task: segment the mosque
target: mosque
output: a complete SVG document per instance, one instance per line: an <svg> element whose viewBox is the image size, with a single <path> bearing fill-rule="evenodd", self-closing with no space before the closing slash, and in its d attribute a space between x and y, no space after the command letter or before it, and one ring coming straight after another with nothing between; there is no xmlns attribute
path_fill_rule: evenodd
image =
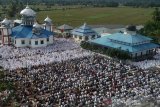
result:
<svg viewBox="0 0 160 107"><path fill-rule="evenodd" d="M48 45L53 44L53 37L54 35L52 27L52 20L47 16L48 17L44 20L44 24L42 25L41 25L37 22L36 21L36 12L33 10L27 5L26 8L21 11L20 14L22 16L21 19L21 24L15 27L13 27L13 25L11 21L6 18L1 22L0 31L0 37L1 45L12 45L16 47L32 47L30 48L39 47L43 47Z"/></svg>
<svg viewBox="0 0 160 107"><path fill-rule="evenodd" d="M73 35L73 39L76 41L81 41L79 42L83 41L87 41L95 39L99 37L98 33L96 32L90 27L85 23L83 25L78 28L73 29L71 33Z"/></svg>
<svg viewBox="0 0 160 107"><path fill-rule="evenodd" d="M141 35L136 32L136 27L134 26L127 26L124 32L115 33L108 36L106 36L92 40L89 41L91 44L98 45L105 48L112 48L127 52L132 58L142 58L146 56L152 56L156 54L159 47L159 45L152 42L152 39L146 36Z"/></svg>

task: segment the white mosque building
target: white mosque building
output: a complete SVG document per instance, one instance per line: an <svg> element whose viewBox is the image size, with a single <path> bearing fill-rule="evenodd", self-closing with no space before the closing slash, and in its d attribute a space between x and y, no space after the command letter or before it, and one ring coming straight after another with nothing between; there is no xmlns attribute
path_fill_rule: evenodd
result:
<svg viewBox="0 0 160 107"><path fill-rule="evenodd" d="M14 45L16 47L29 47L33 48L38 47L43 47L48 45L53 44L53 39L54 34L52 28L52 20L47 16L48 17L44 20L44 24L42 25L38 24L35 20L36 14L36 12L32 10L29 6L25 6L27 7L20 12L20 13L22 17L21 20L21 24L19 26L13 27L11 21L6 18L1 22L0 31L0 40L1 45Z"/></svg>

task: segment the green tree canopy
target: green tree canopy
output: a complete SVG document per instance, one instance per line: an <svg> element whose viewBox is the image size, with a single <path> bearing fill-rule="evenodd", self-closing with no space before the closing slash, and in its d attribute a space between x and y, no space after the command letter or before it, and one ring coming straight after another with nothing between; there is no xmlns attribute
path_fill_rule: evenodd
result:
<svg viewBox="0 0 160 107"><path fill-rule="evenodd" d="M156 7L152 15L152 20L148 21L145 25L144 28L139 32L141 33L148 36L154 36L160 38L160 10L157 8Z"/></svg>
<svg viewBox="0 0 160 107"><path fill-rule="evenodd" d="M7 15L10 17L14 17L18 15L21 10L22 10L24 6L23 3L17 0L10 0L10 2Z"/></svg>
<svg viewBox="0 0 160 107"><path fill-rule="evenodd" d="M156 21L160 21L160 13L159 8L155 8L155 11L153 13L153 17L152 15L153 21L158 22Z"/></svg>

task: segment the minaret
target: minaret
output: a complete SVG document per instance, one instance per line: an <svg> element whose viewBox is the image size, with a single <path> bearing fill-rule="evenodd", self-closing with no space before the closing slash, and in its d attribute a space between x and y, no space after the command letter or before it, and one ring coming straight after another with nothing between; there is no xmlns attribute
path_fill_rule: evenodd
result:
<svg viewBox="0 0 160 107"><path fill-rule="evenodd" d="M44 24L43 25L45 30L51 31L52 32L53 31L52 26L52 20L47 16L45 20L44 19Z"/></svg>
<svg viewBox="0 0 160 107"><path fill-rule="evenodd" d="M0 34L2 38L1 37L2 41L2 44L5 45L10 45L11 43L11 36L12 32L11 25L11 21L6 18L1 22L0 33Z"/></svg>
<svg viewBox="0 0 160 107"><path fill-rule="evenodd" d="M21 20L22 18L22 25L28 26L32 26L34 23L36 15L36 12L34 11L27 5L25 9L23 9L20 13L22 16Z"/></svg>

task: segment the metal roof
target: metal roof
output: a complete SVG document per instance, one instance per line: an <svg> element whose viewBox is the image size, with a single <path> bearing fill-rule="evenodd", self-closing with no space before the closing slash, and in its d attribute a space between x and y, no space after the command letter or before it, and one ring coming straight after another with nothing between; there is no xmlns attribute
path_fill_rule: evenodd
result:
<svg viewBox="0 0 160 107"><path fill-rule="evenodd" d="M102 46L114 48L123 50L124 51L129 51L131 53L142 52L140 51L151 49L160 47L159 46L159 45L152 43L147 43L133 46L125 45L126 44L121 44L113 42L112 42L107 38L110 36L106 36L92 40L89 41L92 43L97 44Z"/></svg>
<svg viewBox="0 0 160 107"><path fill-rule="evenodd" d="M101 35L101 34L106 33L112 34L115 33L114 29L104 28L106 27L101 27L99 28L93 28L94 31Z"/></svg>
<svg viewBox="0 0 160 107"><path fill-rule="evenodd" d="M19 13L22 15L29 16L33 16L33 18L36 14L37 13L33 10L27 5L25 9L24 9Z"/></svg>
<svg viewBox="0 0 160 107"><path fill-rule="evenodd" d="M139 34L135 33L137 34L133 34L125 33L127 34L123 33L116 33L114 34L113 34L109 36L108 35L108 39L116 40L119 41L132 44L141 43L147 41L151 41L152 39L145 36L143 36Z"/></svg>
<svg viewBox="0 0 160 107"><path fill-rule="evenodd" d="M79 36L84 36L97 35L97 33L90 27L86 25L88 24L84 23L84 25L80 26L80 27L73 30L72 29L72 34Z"/></svg>
<svg viewBox="0 0 160 107"><path fill-rule="evenodd" d="M49 23L51 24L52 22L52 20L47 16L45 20L43 21Z"/></svg>
<svg viewBox="0 0 160 107"><path fill-rule="evenodd" d="M12 37L19 38L31 38L29 39L36 38L47 38L51 35L53 35L53 32L47 31L49 30L42 29L40 34L36 34L32 32L33 27L31 26L26 26L20 25L18 26L13 28L12 31Z"/></svg>

